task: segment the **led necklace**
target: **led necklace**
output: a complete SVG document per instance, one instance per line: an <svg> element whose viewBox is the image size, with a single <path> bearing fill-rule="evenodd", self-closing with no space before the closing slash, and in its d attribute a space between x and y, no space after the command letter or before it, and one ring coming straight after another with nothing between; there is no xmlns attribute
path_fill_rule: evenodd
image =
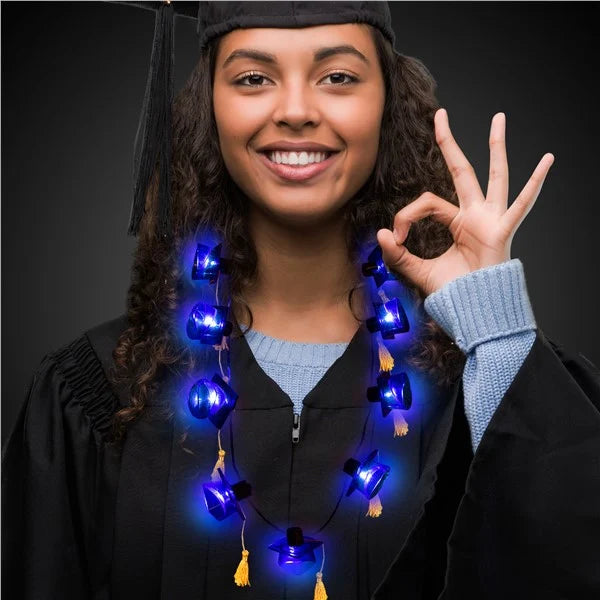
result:
<svg viewBox="0 0 600 600"><path fill-rule="evenodd" d="M189 339L213 346L219 353L218 358L220 373L215 373L211 379L201 378L191 386L187 399L188 409L195 418L209 420L217 430L218 455L209 482L203 484L205 506L212 516L220 521L236 513L242 520L241 538L242 546L242 558L234 574L234 582L239 586L250 586L248 561L249 553L244 542L246 516L240 504L252 495L252 486L242 478L232 485L225 476L225 453L221 444L221 430L235 406L238 396L230 384L230 360L227 336L233 331L233 324L227 320L229 306L219 304L218 285L220 275L228 272L228 260L221 255L222 244L212 247L198 243L191 268L191 279L215 285L215 305L199 302L192 307L187 321L186 332ZM378 339L379 373L376 385L366 388L366 399L370 402L380 402L384 418L392 412L394 424L394 437L408 434L408 426L401 412L411 408L412 396L409 378L405 372L393 373L394 359L382 341L409 331L409 322L399 298L389 299L380 287L386 280L397 279L384 265L380 247L376 246L362 265L362 275L373 278L381 302L372 302L375 314L366 321L367 328L372 334L380 333ZM325 600L327 596L322 578L325 558L324 542L304 535L300 527L288 527L284 536L269 545L269 549L278 553L278 565L293 574L302 574L316 562L314 549L322 547L322 567L317 571L314 600ZM357 490L370 501L366 516L378 517L383 513L379 492L390 472L390 467L378 461L378 449L374 449L361 461L352 456L340 467L351 479L345 497ZM344 496L342 492L331 514L317 532L322 531L332 518ZM279 531L284 532L263 515L251 501L247 500L261 518L268 524ZM372 414L369 410L356 452L362 443L368 420ZM227 363L224 369L221 353L227 349ZM232 421L229 421L232 449L233 443ZM232 465L239 478L237 466L232 458Z"/></svg>

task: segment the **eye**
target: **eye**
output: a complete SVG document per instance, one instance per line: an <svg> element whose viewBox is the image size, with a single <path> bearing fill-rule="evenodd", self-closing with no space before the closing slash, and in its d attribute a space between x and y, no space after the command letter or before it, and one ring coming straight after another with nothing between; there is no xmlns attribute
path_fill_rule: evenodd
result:
<svg viewBox="0 0 600 600"><path fill-rule="evenodd" d="M255 72L250 72L245 74L233 82L237 85L249 87L262 87L256 80L268 79L267 77ZM248 79L253 79L255 83L245 84L241 82Z"/></svg>
<svg viewBox="0 0 600 600"><path fill-rule="evenodd" d="M269 79L265 76L255 72L250 72L243 75L233 82L236 85L250 87L263 87L258 80ZM334 81L333 86L345 86L357 82L358 78L347 73L339 71L331 73L323 78L322 80L329 78L343 79L345 77L351 81ZM242 83L246 80L253 80L255 83Z"/></svg>
<svg viewBox="0 0 600 600"><path fill-rule="evenodd" d="M350 81L342 81L334 82L334 85L348 85L357 82L358 78L354 76L344 72L335 72L328 75L323 79L327 79L329 77L336 77L340 78L346 77L350 79Z"/></svg>

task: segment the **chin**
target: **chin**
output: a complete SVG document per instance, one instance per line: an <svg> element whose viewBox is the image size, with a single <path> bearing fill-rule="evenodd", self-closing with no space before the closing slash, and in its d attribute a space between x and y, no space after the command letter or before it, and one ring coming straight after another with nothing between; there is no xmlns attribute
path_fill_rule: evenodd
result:
<svg viewBox="0 0 600 600"><path fill-rule="evenodd" d="M276 203L263 203L260 207L261 211L267 213L269 217L292 227L305 227L325 223L337 215L341 208L338 204L307 203L290 201L289 203L283 204L279 201Z"/></svg>

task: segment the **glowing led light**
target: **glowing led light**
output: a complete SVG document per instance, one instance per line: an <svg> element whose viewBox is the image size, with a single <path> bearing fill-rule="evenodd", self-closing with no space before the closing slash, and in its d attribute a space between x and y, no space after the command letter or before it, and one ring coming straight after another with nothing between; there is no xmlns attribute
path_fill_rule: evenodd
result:
<svg viewBox="0 0 600 600"><path fill-rule="evenodd" d="M222 244L219 244L212 249L208 246L200 243L197 246L192 267L192 271L191 276L193 280L208 280L210 284L214 284L217 280L220 273L227 273L228 260L220 256Z"/></svg>
<svg viewBox="0 0 600 600"><path fill-rule="evenodd" d="M191 387L188 399L188 407L192 415L199 419L207 418L217 429L221 428L230 413L235 407L238 396L236 392L221 378L219 374L214 374L211 380L203 378L199 380Z"/></svg>
<svg viewBox="0 0 600 600"><path fill-rule="evenodd" d="M246 518L239 504L240 501L250 496L252 490L251 485L244 480L238 482L232 485L228 482L220 468L217 468L221 481L202 484L205 500L205 505L212 516L221 521L228 517L236 511L244 521Z"/></svg>
<svg viewBox="0 0 600 600"><path fill-rule="evenodd" d="M364 276L373 276L377 289L387 280L397 280L397 276L394 272L387 269L383 260L381 247L378 244L367 257L367 262L362 264L362 272Z"/></svg>
<svg viewBox="0 0 600 600"><path fill-rule="evenodd" d="M380 331L383 339L393 339L396 334L408 332L410 327L407 316L401 303L398 298L394 298L384 303L373 302L373 304L376 315L367 319L366 326L370 332Z"/></svg>
<svg viewBox="0 0 600 600"><path fill-rule="evenodd" d="M375 496L381 488L390 471L390 467L378 462L378 450L373 450L362 463L353 458L347 460L343 467L343 471L352 477L352 481L346 494L347 497L356 490L363 494L369 500Z"/></svg>
<svg viewBox="0 0 600 600"><path fill-rule="evenodd" d="M314 549L322 545L322 542L310 537L303 535L301 527L291 527L287 529L286 536L278 540L276 543L269 545L269 549L273 550L279 554L278 559L278 565L291 573L298 575L304 573L313 566L316 560L315 558Z"/></svg>
<svg viewBox="0 0 600 600"><path fill-rule="evenodd" d="M190 339L199 341L202 343L216 345L221 343L222 337L230 334L233 328L232 323L226 320L229 308L226 306L217 306L204 303L197 303L192 309L189 316L186 329L187 334Z"/></svg>
<svg viewBox="0 0 600 600"><path fill-rule="evenodd" d="M409 410L412 404L412 393L410 385L410 381L406 373L392 374L385 372L377 377L377 386L367 387L367 397L370 402L381 402L382 412L384 417L394 409Z"/></svg>

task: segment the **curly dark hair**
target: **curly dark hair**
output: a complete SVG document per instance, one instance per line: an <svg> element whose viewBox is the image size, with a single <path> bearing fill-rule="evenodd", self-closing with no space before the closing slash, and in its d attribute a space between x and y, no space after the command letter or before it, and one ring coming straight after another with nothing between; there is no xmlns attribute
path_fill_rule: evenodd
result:
<svg viewBox="0 0 600 600"><path fill-rule="evenodd" d="M166 370L195 369L198 359L173 331L172 324L182 296L183 274L180 264L180 255L187 240L203 228L214 232L222 242L229 262L228 283L231 306L246 309L252 327L252 314L244 299L244 290L255 281L257 270L257 253L247 229L247 199L228 173L220 151L212 101L214 69L220 38L204 48L198 63L173 103L172 210L171 217L172 235L162 236L157 233L157 172L152 180L147 196L145 213L140 226L127 302L128 328L123 332L113 353L114 366L108 376L113 384L125 386L132 401L114 414L111 435L113 443L123 439L128 424L137 419L156 390L157 381ZM458 205L451 176L435 139L433 117L439 105L435 96L436 82L421 60L395 53L390 43L378 29L368 26L374 41L385 81L386 92L377 160L370 177L344 208L347 225L348 260L356 261L359 249L376 242L376 231L381 228L391 228L396 212L428 190ZM438 384L451 384L462 372L465 356L442 329L422 311L424 317L419 336L405 360L409 364L428 373ZM434 258L447 250L454 240L446 227L428 217L412 225L405 246L421 258ZM424 300L424 294L404 278L399 277L418 307ZM352 311L353 287L347 299ZM244 335L237 326L231 335Z"/></svg>

